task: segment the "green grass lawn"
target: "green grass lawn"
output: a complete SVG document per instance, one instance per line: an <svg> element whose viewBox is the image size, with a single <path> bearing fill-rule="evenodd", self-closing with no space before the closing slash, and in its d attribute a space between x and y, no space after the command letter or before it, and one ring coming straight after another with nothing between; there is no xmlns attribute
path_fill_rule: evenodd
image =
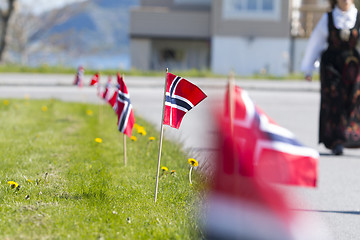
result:
<svg viewBox="0 0 360 240"><path fill-rule="evenodd" d="M0 64L0 73L7 73L11 72L18 73L32 73L55 74L76 74L77 69L68 67L60 66L55 66L43 65L36 67L24 66L13 64ZM94 74L98 72L103 75L115 75L118 71L126 76L156 76L163 77L165 73L165 69L162 71L143 71L135 69L126 70L112 69L106 69L102 70L94 69L85 69L85 74L90 75ZM260 79L277 80L299 80L304 81L304 75L301 73L293 73L282 76L267 74L256 73L246 76L234 76L238 79L249 79L256 80ZM199 70L195 69L185 70L178 71L178 70L169 69L173 74L177 75L190 77L227 79L229 76L222 74L216 74L208 70ZM313 78L314 82L319 80L318 74L314 74Z"/></svg>
<svg viewBox="0 0 360 240"><path fill-rule="evenodd" d="M142 119L136 118L136 123L145 128L146 136L133 129L133 136L137 137L136 141L127 140L128 165L124 167L123 154L123 135L117 130L115 112L107 105L102 106L77 103L66 103L56 100L0 100L0 239L195 239L201 237L197 215L199 208L198 187L202 184L194 171L193 186L189 186L188 175L189 171L188 156L176 145L168 141L163 141L162 166L166 166L169 171L160 173L158 200L154 204L154 195L157 165L159 133ZM19 184L19 188L12 188L7 182L13 181ZM102 138L102 143L95 142L95 138ZM156 137L152 142L148 137ZM175 170L175 174L171 174L170 170Z"/></svg>

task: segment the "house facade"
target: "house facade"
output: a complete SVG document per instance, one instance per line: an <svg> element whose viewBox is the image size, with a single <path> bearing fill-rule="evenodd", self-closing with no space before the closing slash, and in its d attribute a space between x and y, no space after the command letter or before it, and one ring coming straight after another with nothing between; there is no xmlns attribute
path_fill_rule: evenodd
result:
<svg viewBox="0 0 360 240"><path fill-rule="evenodd" d="M144 70L161 70L167 68L175 70L202 69L210 69L215 73L226 74L232 71L240 75L250 75L260 73L265 73L277 75L282 75L298 71L308 37L319 18L328 8L328 0L142 0L140 6L131 11L130 27L131 49L131 64L134 68Z"/></svg>

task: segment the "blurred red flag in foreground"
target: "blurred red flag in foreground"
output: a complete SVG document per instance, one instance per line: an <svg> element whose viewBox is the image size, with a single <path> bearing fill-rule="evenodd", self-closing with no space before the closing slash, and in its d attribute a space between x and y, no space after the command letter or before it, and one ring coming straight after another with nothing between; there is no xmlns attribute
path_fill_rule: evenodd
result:
<svg viewBox="0 0 360 240"><path fill-rule="evenodd" d="M205 239L242 239L293 240L298 239L315 240L323 237L323 232L319 232L318 225L323 230L321 222L314 219L304 219L296 212L290 210L286 196L273 183L283 183L315 187L317 172L317 152L300 145L289 132L277 125L267 116L255 106L245 91L237 87L229 88L233 93L227 92L226 97L225 116L220 112L217 117L218 132L217 143L219 153L215 159L214 177L206 206L204 229ZM276 142L283 141L291 149L285 150L283 145L278 146ZM304 151L294 151L301 147ZM277 131L271 129L273 126Z"/></svg>
<svg viewBox="0 0 360 240"><path fill-rule="evenodd" d="M248 95L247 92L236 86L233 87L233 99L226 101L225 108L225 118L222 119L222 126L232 124L233 126L233 135L234 147L238 155L238 162L239 166L236 171L232 163L224 165L226 172L237 171L246 176L253 176L267 181L293 185L315 187L317 179L317 165L319 156L318 152L301 144L290 131L278 125L257 106L252 101ZM225 98L230 99L228 91Z"/></svg>

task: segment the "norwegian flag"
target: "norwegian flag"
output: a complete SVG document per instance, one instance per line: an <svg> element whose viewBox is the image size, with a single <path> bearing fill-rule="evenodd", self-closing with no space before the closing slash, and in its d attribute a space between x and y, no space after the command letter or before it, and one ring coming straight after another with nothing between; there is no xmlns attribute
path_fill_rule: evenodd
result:
<svg viewBox="0 0 360 240"><path fill-rule="evenodd" d="M123 133L130 137L131 137L132 129L135 122L135 119L133 110L132 105L130 101L130 95L125 84L123 80L123 78L118 75L118 84L119 82L118 89L117 98L115 110L118 116L118 130Z"/></svg>
<svg viewBox="0 0 360 240"><path fill-rule="evenodd" d="M112 107L117 114L117 105L118 91L116 91L112 94L114 95L108 100L108 102ZM117 88L118 90L120 86L124 85L124 83L123 79L119 73L117 73ZM126 86L125 87L126 89Z"/></svg>
<svg viewBox="0 0 360 240"><path fill-rule="evenodd" d="M209 194L207 194L206 207L201 215L205 218L203 229L205 239L269 239L284 240L307 239L311 240L324 239L333 239L325 225L315 216L305 216L293 210L291 205L299 201L293 193L290 195L285 192L287 189L277 187L257 175L250 177L241 174L243 165L252 162L254 158L244 158L250 156L254 151L254 147L246 148L239 148L239 127L232 128L229 122L229 115L224 116L223 111L218 118L218 131L219 135L215 138L217 142L218 151L213 161L212 175L214 179L211 182ZM234 122L237 124L239 120L249 119L248 122L252 122L247 116L244 108L253 104L249 98L240 90L236 89L237 96L235 110L235 117ZM241 136L242 141L247 141L252 133L257 138L257 129L252 129L250 133L244 131L245 136ZM277 166L282 169L281 162ZM250 155L245 155L248 151ZM304 205L304 200L300 202ZM267 169L271 171L274 169ZM252 106L251 108L256 111Z"/></svg>
<svg viewBox="0 0 360 240"><path fill-rule="evenodd" d="M99 73L95 73L91 80L90 85L90 86L94 86L98 84L99 80Z"/></svg>
<svg viewBox="0 0 360 240"><path fill-rule="evenodd" d="M118 91L116 91L112 94L114 95L108 100L108 102L114 110L116 113L117 105L117 99Z"/></svg>
<svg viewBox="0 0 360 240"><path fill-rule="evenodd" d="M164 115L163 124L168 125L174 128L179 128L183 117L189 111L200 102L207 97L205 93L199 88L187 80L178 76L174 75L170 73L167 73L167 81L165 103L165 108Z"/></svg>
<svg viewBox="0 0 360 240"><path fill-rule="evenodd" d="M242 175L259 177L267 181L295 185L315 187L317 179L317 165L319 156L318 152L301 144L290 131L278 125L259 108L252 101L246 92L235 85L234 92L234 112L233 125L234 143L239 155L239 170ZM229 101L226 101L225 116L229 115ZM228 164L224 167L229 171L233 171L233 164ZM227 91L227 100L229 95ZM227 117L227 123L230 121Z"/></svg>
<svg viewBox="0 0 360 240"><path fill-rule="evenodd" d="M110 97L110 89L112 80L111 76L108 76L108 80L105 86L105 89L103 93L102 94L102 98L106 100L107 101L109 101Z"/></svg>
<svg viewBox="0 0 360 240"><path fill-rule="evenodd" d="M74 85L76 85L80 87L84 86L83 85L84 73L84 68L81 66L79 66L74 82Z"/></svg>

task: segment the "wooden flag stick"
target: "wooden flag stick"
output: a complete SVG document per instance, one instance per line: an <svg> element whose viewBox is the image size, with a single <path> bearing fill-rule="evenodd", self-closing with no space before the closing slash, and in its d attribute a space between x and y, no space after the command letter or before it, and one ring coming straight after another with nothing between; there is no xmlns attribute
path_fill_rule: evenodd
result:
<svg viewBox="0 0 360 240"><path fill-rule="evenodd" d="M165 104L166 94L167 80L168 68L166 68L165 83L164 87L163 104L162 114L161 123L160 135L159 146L158 160L157 169L156 182L154 198L154 202L158 201L157 200L158 185L160 166L161 157L162 141L163 137L163 133L164 123L163 125L165 110Z"/></svg>
<svg viewBox="0 0 360 240"><path fill-rule="evenodd" d="M123 144L124 158L124 164L126 167L127 163L127 156L126 141L126 135L125 134L121 134L123 135Z"/></svg>
<svg viewBox="0 0 360 240"><path fill-rule="evenodd" d="M98 96L99 104L99 115L98 113L99 119L99 123L102 124L102 114L103 110L102 112L103 109L102 104L103 106L102 101L100 98L100 96Z"/></svg>

